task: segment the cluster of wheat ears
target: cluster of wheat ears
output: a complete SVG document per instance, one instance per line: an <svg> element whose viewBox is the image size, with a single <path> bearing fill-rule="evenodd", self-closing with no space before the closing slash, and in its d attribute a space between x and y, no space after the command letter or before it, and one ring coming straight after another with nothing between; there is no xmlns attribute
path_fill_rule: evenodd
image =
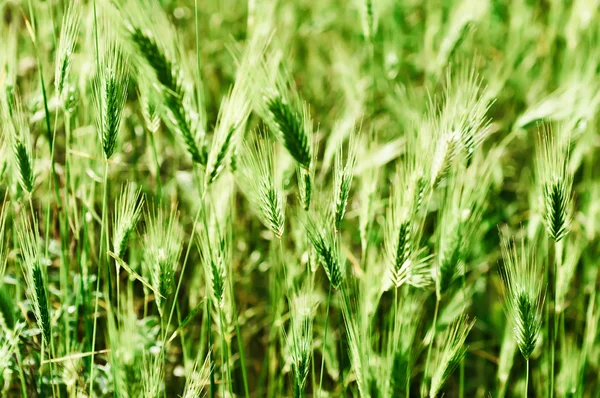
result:
<svg viewBox="0 0 600 398"><path fill-rule="evenodd" d="M0 0L0 388L3 396L228 397L527 397L597 397L600 381L600 272L600 164L597 158L600 99L600 1L438 0L275 1L271 0Z"/></svg>

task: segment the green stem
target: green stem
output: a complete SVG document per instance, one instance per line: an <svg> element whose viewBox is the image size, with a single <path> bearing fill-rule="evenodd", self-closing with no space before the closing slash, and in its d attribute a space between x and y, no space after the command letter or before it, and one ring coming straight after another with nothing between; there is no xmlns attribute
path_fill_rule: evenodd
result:
<svg viewBox="0 0 600 398"><path fill-rule="evenodd" d="M324 371L324 362L326 346L326 341L328 326L328 321L330 306L332 287L330 283L329 285L328 294L326 308L326 312L325 325L322 348L322 357L320 371L319 383L319 387L317 397L320 397L322 386L323 377Z"/></svg>
<svg viewBox="0 0 600 398"><path fill-rule="evenodd" d="M434 344L435 340L437 325L437 321L439 309L440 299L436 295L436 302L433 321L432 328L432 335L431 340L429 343L426 360L425 367L425 371L423 379L423 385L422 385L424 392L428 382L428 373L431 353L433 344Z"/></svg>
<svg viewBox="0 0 600 398"><path fill-rule="evenodd" d="M96 292L94 312L94 319L92 337L92 346L90 374L90 390L89 395L92 396L94 376L94 354L96 350L95 344L96 342L97 322L98 314L98 304L100 280L101 259L104 258L102 250L103 251L105 228L105 218L107 203L107 185L108 163L106 160L104 169L103 190L102 219L101 224L101 240L99 245L97 281L96 286Z"/></svg>
<svg viewBox="0 0 600 398"><path fill-rule="evenodd" d="M225 370L225 379L223 385L223 396L226 396L225 391L226 391L233 396L232 390L231 379L231 374L229 365L228 346L225 337L225 321L223 311L220 307L219 310L219 332L221 340L221 364Z"/></svg>
<svg viewBox="0 0 600 398"><path fill-rule="evenodd" d="M17 344L16 355L17 363L18 367L20 382L22 397L28 397L27 392L25 376L23 370L22 360L20 350L20 348Z"/></svg>
<svg viewBox="0 0 600 398"><path fill-rule="evenodd" d="M181 271L179 277L176 289L173 297L175 298L173 301L168 319L167 326L164 333L163 338L163 350L166 344L167 332L169 328L172 318L174 312L176 299L180 290L188 260L189 254L194 241L196 227L202 210L204 207L204 200L206 191L202 192L202 193L199 207L195 216L189 241L187 247Z"/></svg>
<svg viewBox="0 0 600 398"><path fill-rule="evenodd" d="M528 358L526 361L526 376L525 391L525 395L523 396L527 397L528 395L529 376L530 368L530 362Z"/></svg>
<svg viewBox="0 0 600 398"><path fill-rule="evenodd" d="M464 358L460 361L459 378L459 398L464 398L464 373L465 367ZM465 291L466 283L465 276L465 272L464 268L462 273L461 271L461 290L462 294L463 314L465 311L466 300Z"/></svg>
<svg viewBox="0 0 600 398"><path fill-rule="evenodd" d="M551 279L549 282L550 292L550 306L551 304L550 312L549 333L550 355L549 384L549 396L554 397L555 360L557 326L556 301L556 288L557 274L562 262L562 241L554 241L554 262L552 266Z"/></svg>
<svg viewBox="0 0 600 398"><path fill-rule="evenodd" d="M243 346L243 342L239 326L238 317L235 301L234 291L233 284L233 280L230 281L231 289L230 287L232 300L231 301L233 309L233 314L237 340L239 353L240 357L240 364L241 368L244 387L244 393L246 398L249 398L249 389L247 375L246 371L245 358Z"/></svg>
<svg viewBox="0 0 600 398"><path fill-rule="evenodd" d="M153 151L153 155L155 163L156 170L157 194L160 203L162 200L162 184L161 177L160 164L158 158L157 151L155 143L154 133L148 131L148 134L150 138L152 151Z"/></svg>
<svg viewBox="0 0 600 398"><path fill-rule="evenodd" d="M212 301L207 289L206 302L207 319L208 339L209 360L210 366L209 365L210 373L210 397L214 398L216 390L214 374L215 368L215 364L213 351L212 334L212 330L211 309Z"/></svg>

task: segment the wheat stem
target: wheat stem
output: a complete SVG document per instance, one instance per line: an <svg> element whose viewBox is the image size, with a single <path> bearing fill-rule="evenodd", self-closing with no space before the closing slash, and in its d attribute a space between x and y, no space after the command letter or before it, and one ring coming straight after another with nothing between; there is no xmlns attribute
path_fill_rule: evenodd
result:
<svg viewBox="0 0 600 398"><path fill-rule="evenodd" d="M551 266L552 270L550 274L552 279L549 281L550 289L550 298L549 303L550 307L549 332L548 330L550 349L550 358L549 381L549 391L550 397L554 397L555 362L557 334L556 291L556 287L558 271L562 264L562 246L563 240L554 240L554 261Z"/></svg>
<svg viewBox="0 0 600 398"><path fill-rule="evenodd" d="M435 341L436 332L437 326L437 321L439 309L440 299L436 294L436 301L432 326L432 335L431 339L429 343L425 365L425 369L424 374L422 385L422 391L427 391L427 387L429 375L428 374L432 347Z"/></svg>
<svg viewBox="0 0 600 398"><path fill-rule="evenodd" d="M151 146L154 160L155 164L156 172L157 194L159 202L162 202L163 195L162 194L162 185L160 165L157 152L154 135L152 132L148 131L148 134L150 138Z"/></svg>
<svg viewBox="0 0 600 398"><path fill-rule="evenodd" d="M329 316L330 305L332 289L332 285L333 284L329 283L328 294L326 308L325 326L323 338L322 349L322 357L320 370L319 385L319 389L317 394L317 398L319 398L321 393L323 377L324 369L325 363L324 365L325 359L326 341L328 328Z"/></svg>
<svg viewBox="0 0 600 398"><path fill-rule="evenodd" d="M526 374L525 391L524 389L525 395L523 396L527 397L528 395L529 378L530 366L530 361L528 358L526 361Z"/></svg>
<svg viewBox="0 0 600 398"><path fill-rule="evenodd" d="M96 351L95 343L96 344L97 321L98 317L98 306L100 282L100 272L102 268L103 250L105 238L104 236L105 232L105 217L107 205L107 191L108 161L105 161L104 167L103 190L102 218L101 225L101 239L99 243L98 264L97 274L96 293L94 311L94 319L92 337L92 352L90 362L90 395L92 397L94 376L94 355ZM110 272L109 270L107 278L110 278Z"/></svg>

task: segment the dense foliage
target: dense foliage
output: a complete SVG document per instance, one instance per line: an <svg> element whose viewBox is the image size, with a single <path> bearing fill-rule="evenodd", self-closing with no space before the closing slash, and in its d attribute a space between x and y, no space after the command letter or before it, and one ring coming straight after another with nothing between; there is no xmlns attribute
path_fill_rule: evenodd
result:
<svg viewBox="0 0 600 398"><path fill-rule="evenodd" d="M600 386L600 281L599 266L600 177L598 171L600 91L600 1L454 0L293 0L0 0L0 386L3 396L364 397L436 396L457 397L596 397Z"/></svg>

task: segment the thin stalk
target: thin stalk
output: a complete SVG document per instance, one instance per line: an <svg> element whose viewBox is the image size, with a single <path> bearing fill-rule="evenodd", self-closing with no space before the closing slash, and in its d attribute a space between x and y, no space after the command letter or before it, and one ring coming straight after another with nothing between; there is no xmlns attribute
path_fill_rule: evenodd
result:
<svg viewBox="0 0 600 398"><path fill-rule="evenodd" d="M105 218L107 203L107 184L108 166L108 162L105 162L104 174L102 214L101 231L101 235L100 248L98 256L98 264L99 266L97 274L96 295L95 300L94 319L92 337L92 346L90 374L90 396L92 396L94 375L94 354L96 350L95 345L96 340L98 303L100 280L100 267L103 256L102 252L104 243L105 225Z"/></svg>
<svg viewBox="0 0 600 398"><path fill-rule="evenodd" d="M234 273L233 270L233 266L231 265L229 274L233 276L230 280L230 288L231 292L233 313L236 336L240 358L240 364L241 366L245 397L249 398L249 386L247 376L245 361L245 357L243 345L243 340L241 334L235 297L234 288L235 281L233 278ZM231 219L236 219L236 205L235 195L236 191L235 188L230 196L230 205ZM229 230L231 235L230 242L234 242L235 240L233 227Z"/></svg>
<svg viewBox="0 0 600 398"><path fill-rule="evenodd" d="M460 362L459 377L459 398L463 398L464 396L464 373L465 367L464 360L463 358ZM465 305L466 301L465 292L465 287L466 283L465 278L465 272L464 269L461 275L461 290L463 298L462 302L463 308L463 314L465 311Z"/></svg>
<svg viewBox="0 0 600 398"><path fill-rule="evenodd" d="M20 381L20 384L22 397L26 397L27 395L27 391L25 377L23 370L22 360L19 346L17 346L16 352L16 356L17 362Z"/></svg>
<svg viewBox="0 0 600 398"><path fill-rule="evenodd" d="M209 356L210 368L210 397L213 398L215 397L215 390L216 390L214 374L215 366L213 350L212 335L211 305L212 305L209 293L206 296L206 310L207 314L208 344Z"/></svg>
<svg viewBox="0 0 600 398"><path fill-rule="evenodd" d="M324 366L324 360L325 354L324 356L326 341L328 326L328 321L330 306L332 288L331 283L329 285L326 309L325 327L324 331L323 342L322 359L321 363L319 381L319 387L317 397L320 397L322 386Z"/></svg>
<svg viewBox="0 0 600 398"><path fill-rule="evenodd" d="M181 345L182 349L183 363L187 363L189 362L189 358L188 351L186 348L185 334L182 332L180 335ZM181 316L181 313L179 304L176 305L176 310L177 320L180 325L182 320ZM203 347L202 342L201 340L201 344L200 347ZM200 339L203 340L203 338Z"/></svg>
<svg viewBox="0 0 600 398"><path fill-rule="evenodd" d="M40 387L40 391L42 394L42 396L46 394L44 394L43 385L43 370L44 358L45 348L44 339L42 335L41 340L40 360L39 373L39 379L38 383Z"/></svg>
<svg viewBox="0 0 600 398"><path fill-rule="evenodd" d="M229 364L228 346L225 337L225 332L224 323L225 321L223 311L219 308L219 324L220 322L219 332L221 340L221 359L222 365L225 369L225 381L223 384L223 396L225 396L225 390L227 387L228 393L232 394L232 385L231 374Z"/></svg>
<svg viewBox="0 0 600 398"><path fill-rule="evenodd" d="M238 317L235 301L234 291L233 284L233 279L230 282L230 293L232 297L233 315L237 341L240 358L240 364L241 368L244 387L244 393L246 398L249 398L249 389L247 375L246 371L245 358L243 346L243 343L239 326Z"/></svg>
<svg viewBox="0 0 600 398"><path fill-rule="evenodd" d="M556 303L556 276L562 262L562 241L554 241L554 260L550 274L551 278L549 282L550 292L550 318L548 327L549 329L550 359L549 374L549 396L554 397L555 360L557 326Z"/></svg>
<svg viewBox="0 0 600 398"><path fill-rule="evenodd" d="M204 207L204 200L206 191L204 191L201 196L200 205L198 209L193 223L192 230L186 251L181 271L179 277L176 289L173 297L177 298L182 282L191 248L193 244L194 240L195 232L201 212ZM167 335L166 331L168 331L172 318L174 312L176 299L175 299L171 308L167 324L163 338L163 350L166 342ZM195 166L192 166L195 172L196 172Z"/></svg>
<svg viewBox="0 0 600 398"><path fill-rule="evenodd" d="M162 202L162 184L160 172L160 166L158 158L154 135L152 132L148 131L148 134L150 138L151 146L153 153L153 154L156 170L157 195L159 199L159 202Z"/></svg>
<svg viewBox="0 0 600 398"><path fill-rule="evenodd" d="M523 396L527 397L528 395L529 376L530 368L530 361L528 358L526 361L526 376L525 391L525 395Z"/></svg>
<svg viewBox="0 0 600 398"><path fill-rule="evenodd" d="M197 78L199 83L201 82L201 73L200 50L200 40L199 19L198 4L198 0L194 0L195 22L195 42L197 74ZM201 104L202 94L201 90L201 86L202 85L198 84L196 93L197 97L197 102L200 107Z"/></svg>
<svg viewBox="0 0 600 398"><path fill-rule="evenodd" d="M430 342L428 348L425 366L425 371L423 379L423 388L425 388L428 382L427 377L428 379L428 373L431 353L432 347L435 341L436 329L437 324L437 320L439 309L440 299L436 294L436 302L433 321L432 332L432 337Z"/></svg>
<svg viewBox="0 0 600 398"><path fill-rule="evenodd" d="M90 360L90 384L89 395L92 397L94 372L94 358L96 334L97 323L98 301L100 282L100 277L99 272L97 272L96 295L95 297L93 329L92 334L92 354ZM93 10L94 28L95 50L97 72L100 72L99 49L98 29L97 20L97 13L96 0L93 0ZM104 181L106 182L107 165L105 165ZM103 232L104 222L102 222L101 228ZM105 204L104 202L102 207L104 210ZM105 195L104 196L103 200L105 203ZM102 238L101 240L101 246L102 244ZM98 260L100 260L99 256Z"/></svg>
<svg viewBox="0 0 600 398"><path fill-rule="evenodd" d="M203 205L201 204L196 214L193 226L186 253L178 281L174 296L173 297L177 298L182 283L185 270L190 251L192 245L196 227ZM175 299L170 311L166 328L163 334L163 350L165 345L167 336L166 332L169 328L172 318L174 312L176 299ZM202 201L203 204L203 198Z"/></svg>
<svg viewBox="0 0 600 398"><path fill-rule="evenodd" d="M64 193L65 201L63 211L63 216L61 230L61 260L62 264L61 271L61 283L65 284L61 289L65 289L63 296L66 305L67 298L70 297L68 286L69 269L68 252L67 244L68 240L67 232L69 228L69 210L68 191L70 175L69 155L70 143L69 145L71 131L70 126L70 116L68 112L64 112L65 118L65 176ZM65 315L65 331L67 342L66 347L70 346L70 333L68 325L71 317L67 312Z"/></svg>

